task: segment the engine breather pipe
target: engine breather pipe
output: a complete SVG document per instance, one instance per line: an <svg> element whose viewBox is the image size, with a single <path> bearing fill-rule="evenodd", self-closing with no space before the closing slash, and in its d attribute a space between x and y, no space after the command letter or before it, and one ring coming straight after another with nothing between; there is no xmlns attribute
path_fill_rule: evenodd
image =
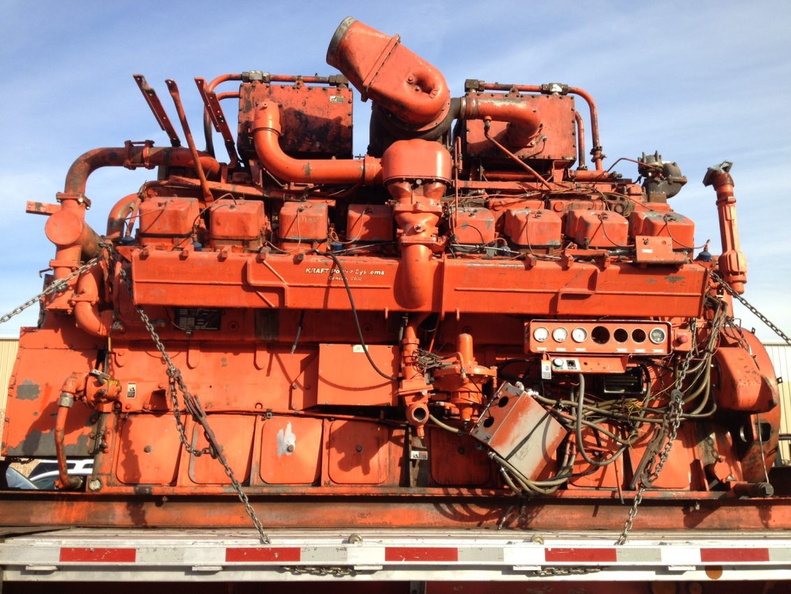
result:
<svg viewBox="0 0 791 594"><path fill-rule="evenodd" d="M401 250L401 261L395 284L396 298L399 304L408 309L427 308L434 291L435 268L432 264L432 254L441 250L443 246L438 229L442 211L441 201L451 177L451 155L440 143L419 139L396 141L387 148L382 158L382 178L392 199L394 220L401 233L398 240Z"/></svg>
<svg viewBox="0 0 791 594"><path fill-rule="evenodd" d="M212 133L211 120L208 108L204 107L203 123L203 127L205 143L205 148L206 152L214 156L214 149ZM242 80L243 76L241 73L230 73L222 75L216 77L206 85L206 91L213 93L218 85L224 82L234 80Z"/></svg>
<svg viewBox="0 0 791 594"><path fill-rule="evenodd" d="M708 168L703 181L704 186L713 186L717 196L717 205L722 247L722 253L718 260L719 271L722 277L737 294L742 294L747 280L746 274L747 270L746 257L740 249L738 233L733 180L730 174L732 163L725 161L719 165Z"/></svg>

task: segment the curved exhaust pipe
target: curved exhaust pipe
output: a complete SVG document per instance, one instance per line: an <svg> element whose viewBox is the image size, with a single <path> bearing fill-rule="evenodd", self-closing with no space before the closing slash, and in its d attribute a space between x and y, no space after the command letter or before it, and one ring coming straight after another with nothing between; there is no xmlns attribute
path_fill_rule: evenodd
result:
<svg viewBox="0 0 791 594"><path fill-rule="evenodd" d="M141 201L140 197L138 193L134 193L126 196L118 201L111 210L108 215L105 239L109 241L113 241L121 239L123 235L126 219L138 208Z"/></svg>
<svg viewBox="0 0 791 594"><path fill-rule="evenodd" d="M379 159L367 155L362 159L329 160L325 159L295 159L284 153L278 141L282 133L280 109L276 103L266 102L259 105L254 117L253 126L253 138L257 156L266 169L276 177L292 182L322 184L361 184L369 185L381 182L381 163Z"/></svg>
<svg viewBox="0 0 791 594"><path fill-rule="evenodd" d="M445 78L439 70L402 45L398 35L389 36L348 16L338 27L330 43L327 54L327 63L341 71L362 95L363 100L370 98L375 106L373 119L390 131L397 139L418 138L433 140L449 129L452 119L489 119L509 123L508 144L522 149L537 135L541 127L540 116L524 101L516 97L482 97L468 95L460 100L452 100ZM385 112L384 118L379 114L380 110Z"/></svg>
<svg viewBox="0 0 791 594"><path fill-rule="evenodd" d="M74 315L77 326L85 332L93 336L105 337L109 335L113 322L113 310L99 311L99 281L102 268L94 266L90 271L81 275L77 283L75 294L72 299L74 306Z"/></svg>
<svg viewBox="0 0 791 594"><path fill-rule="evenodd" d="M341 71L362 95L363 100L371 99L397 120L396 125L412 132L424 132L440 126L450 110L450 92L445 79L440 71L402 45L398 35L389 36L348 16L338 27L329 45L327 53L327 63Z"/></svg>
<svg viewBox="0 0 791 594"><path fill-rule="evenodd" d="M64 194L84 196L88 177L97 169L110 166L121 166L133 169L140 167L151 168L159 166L195 167L195 164L190 150L185 148L155 148L148 145L133 145L129 142L126 147L106 148L99 148L86 152L75 160L67 173L64 189ZM202 154L199 158L200 163L207 176L211 178L216 178L220 171L220 163L210 155Z"/></svg>
<svg viewBox="0 0 791 594"><path fill-rule="evenodd" d="M500 121L511 124L508 131L508 144L514 147L523 148L538 134L542 126L539 114L525 101L516 97L480 97L473 95L467 95L462 98L459 117L463 119L472 119Z"/></svg>

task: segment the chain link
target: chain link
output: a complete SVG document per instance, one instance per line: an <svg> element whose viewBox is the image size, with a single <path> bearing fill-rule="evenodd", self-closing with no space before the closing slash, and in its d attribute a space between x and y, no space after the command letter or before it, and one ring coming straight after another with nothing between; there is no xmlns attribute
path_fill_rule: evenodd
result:
<svg viewBox="0 0 791 594"><path fill-rule="evenodd" d="M136 305L135 309L150 335L166 366L169 379L169 390L174 413L181 441L187 451L194 456L198 456L208 453L219 461L259 535L262 544L270 544L269 539L264 530L263 525L251 505L247 496L232 469L208 422L207 416L197 396L193 395L188 389L179 370L175 365L166 350L152 322L141 306ZM180 414L177 390L182 393L185 408L190 415L202 428L209 447L197 451L192 445L186 434L186 429ZM120 267L119 273L131 296L132 286L124 268Z"/></svg>
<svg viewBox="0 0 791 594"><path fill-rule="evenodd" d="M622 545L626 543L646 490L659 476L667 461L676 438L683 414L683 399L684 395L681 388L685 379L695 350L691 348L682 361L680 370L675 382L675 387L671 392L669 404L662 421L661 428L656 437L649 446L645 455L647 455L660 444L664 444L658 455L651 458L640 476L638 489L634 497L633 503L623 529L615 544ZM718 333L720 325L716 323L712 330L713 334ZM693 320L692 330L694 335L695 324ZM715 336L710 339L714 340Z"/></svg>
<svg viewBox="0 0 791 594"><path fill-rule="evenodd" d="M600 572L603 569L596 567L547 567L540 570L527 572L527 575L531 577L550 577L563 576L582 575Z"/></svg>
<svg viewBox="0 0 791 594"><path fill-rule="evenodd" d="M693 355L692 348L685 358L671 394L671 400L660 431L654 443L661 439L666 439L664 446L658 457L651 460L647 466L640 480L639 486L623 530L615 544L620 545L625 543L631 530L646 489L659 475L668 459L683 413L683 393L680 389L685 378ZM723 289L736 299L787 343L791 346L791 339L764 315L739 294L721 277L713 271L711 275L713 280L721 285ZM719 331L726 320L719 320L715 317L707 352L713 352Z"/></svg>
<svg viewBox="0 0 791 594"><path fill-rule="evenodd" d="M39 294L25 302L0 318L0 324L4 324L14 317L41 300L50 295L64 291L68 288L69 282L89 270L102 261L103 256L97 256L76 269L63 279L55 280Z"/></svg>
<svg viewBox="0 0 791 594"><path fill-rule="evenodd" d="M739 302L768 327L787 344L791 345L791 339L784 333L780 329L755 307L751 304L731 287L728 283L717 274L712 272L712 279L720 284L732 297L736 298Z"/></svg>
<svg viewBox="0 0 791 594"><path fill-rule="evenodd" d="M295 575L333 576L337 577L350 576L356 576L358 572L351 567L331 566L283 566L283 570L290 572Z"/></svg>
<svg viewBox="0 0 791 594"><path fill-rule="evenodd" d="M269 544L269 539L265 532L262 524L228 462L208 422L207 416L198 398L190 393L179 370L174 364L149 317L140 305L135 305L136 311L149 333L166 366L169 380L169 394L181 442L184 448L194 457L209 454L219 461L257 531L262 544ZM648 462L639 480L639 486L623 529L615 545L623 545L627 540L647 488L658 478L669 458L683 415L683 393L681 388L688 372L694 352L691 348L682 361L662 424L653 444L664 443L661 451ZM103 256L98 256L86 262L64 278L54 281L40 293L0 318L1 325L46 297L66 290L70 282L89 270L102 261ZM790 346L791 339L717 274L712 271L712 278ZM178 391L182 392L185 408L194 420L202 427L208 446L200 450L194 448L187 435L185 423L181 416L178 395ZM356 574L353 568L310 566L284 566L285 570L297 574L347 576ZM586 574L600 571L600 568L547 568L530 574L539 577ZM132 286L125 270L121 266L119 273L131 296ZM714 343L720 324L713 326L710 344ZM111 246L102 245L110 250L111 256L115 253Z"/></svg>

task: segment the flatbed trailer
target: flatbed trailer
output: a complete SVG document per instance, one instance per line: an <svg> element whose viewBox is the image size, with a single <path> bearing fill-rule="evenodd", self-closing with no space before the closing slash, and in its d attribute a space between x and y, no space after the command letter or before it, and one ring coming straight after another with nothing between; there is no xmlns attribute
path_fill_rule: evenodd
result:
<svg viewBox="0 0 791 594"><path fill-rule="evenodd" d="M688 533L633 532L628 545L614 546L618 533L586 532L455 530L381 530L361 529L354 532L335 532L324 530L270 530L270 544L262 546L253 530L180 529L65 529L6 536L0 546L0 563L5 581L20 582L280 582L335 580L373 582L477 582L486 581L531 583L536 581L615 582L670 582L771 581L791 579L791 531L696 532L693 536ZM516 591L503 584L501 592Z"/></svg>
<svg viewBox="0 0 791 594"><path fill-rule="evenodd" d="M734 300L746 303L747 263L739 247L732 162L713 165L702 178L716 196L721 255L695 241L695 224L668 204L687 182L678 165L655 152L632 159L639 176L633 181L605 164L595 100L583 90L563 83L523 84L466 79L462 95L453 97L443 73L389 36L349 17L340 24L329 44L326 61L342 74L306 76L251 70L195 80L203 103L205 150L197 150L176 82L166 81L185 141L143 75L133 76L171 146L133 140L87 151L73 162L55 203L27 202L27 212L46 217L45 235L56 247L43 292L0 319L0 324L40 300L40 324L22 329L0 446L0 467L12 461L56 459L56 491L0 491L0 583L4 592L139 591L290 592L302 582L322 581L321 590L427 593L718 594L791 591L791 483L775 465L781 436L780 383L764 345L734 317ZM87 223L87 178L100 167L157 168L154 178L115 202L102 235ZM369 145L364 157L352 156L353 87L372 103ZM236 104L236 135L220 102ZM219 161L213 136L220 135L229 159ZM78 460L88 476L68 472Z"/></svg>

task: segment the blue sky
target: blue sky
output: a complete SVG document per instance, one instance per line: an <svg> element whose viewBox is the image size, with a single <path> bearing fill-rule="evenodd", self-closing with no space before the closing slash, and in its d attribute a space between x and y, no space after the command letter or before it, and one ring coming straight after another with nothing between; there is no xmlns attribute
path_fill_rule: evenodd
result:
<svg viewBox="0 0 791 594"><path fill-rule="evenodd" d="M26 200L53 202L72 160L87 150L104 146L122 146L125 140L153 139L158 146L168 145L137 89L131 74L142 73L157 90L170 114L175 115L163 80L171 78L179 83L194 133L200 138L201 108L193 80L196 75L210 80L218 74L256 69L279 74L334 74L325 61L327 44L341 19L350 15L389 34L400 34L404 44L443 71L454 95L461 95L465 78L529 85L557 81L586 89L597 99L606 167L620 157L634 158L656 150L679 165L690 182L672 202L672 208L696 221L696 244L711 238L714 254L720 251L714 192L700 183L708 166L733 160L740 236L749 265L746 297L787 332L791 332L791 253L788 217L791 170L791 2L545 2L471 2L463 0L431 2L251 2L47 1L4 0L0 36L0 244L2 280L0 315L40 291L38 271L47 267L54 250L42 233L45 218L24 213ZM106 213L119 197L134 191L154 173L109 169L91 175L86 192L95 205L87 218L98 231L104 229ZM365 151L368 105L355 106L355 152ZM0 336L16 335L19 325L35 324L35 308L0 327ZM746 327L757 327L763 340L775 340L749 314L739 309ZM619 164L617 169L627 177L637 176L633 165Z"/></svg>

